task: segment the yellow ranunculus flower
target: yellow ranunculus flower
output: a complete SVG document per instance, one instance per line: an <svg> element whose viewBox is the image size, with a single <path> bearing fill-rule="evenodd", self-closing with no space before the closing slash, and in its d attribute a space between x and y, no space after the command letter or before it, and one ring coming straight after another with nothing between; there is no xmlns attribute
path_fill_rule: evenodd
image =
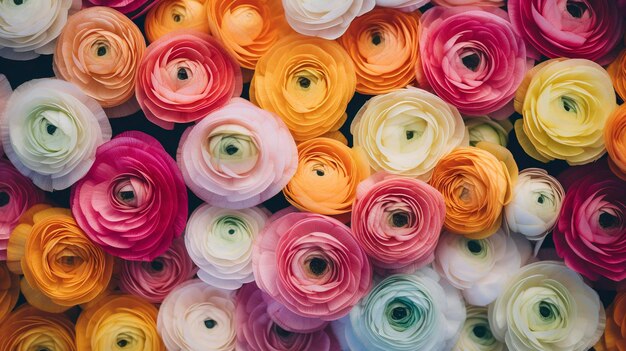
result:
<svg viewBox="0 0 626 351"><path fill-rule="evenodd" d="M148 12L145 21L145 31L147 39L152 42L166 34L179 29L190 29L197 30L204 33L209 33L209 21L206 15L205 0L162 0Z"/></svg>
<svg viewBox="0 0 626 351"><path fill-rule="evenodd" d="M10 314L7 319L0 324L0 350L5 351L38 351L42 350L55 351L76 351L75 340L74 326L68 317L62 314L55 314L42 311L29 305L23 305Z"/></svg>

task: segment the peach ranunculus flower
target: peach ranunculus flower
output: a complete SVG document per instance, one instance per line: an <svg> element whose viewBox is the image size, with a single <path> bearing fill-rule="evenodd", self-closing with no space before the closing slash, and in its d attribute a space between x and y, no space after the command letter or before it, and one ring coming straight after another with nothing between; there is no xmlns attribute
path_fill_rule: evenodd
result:
<svg viewBox="0 0 626 351"><path fill-rule="evenodd" d="M613 172L619 177L626 180L626 104L623 104L613 112L607 121L604 130L604 138L609 157L609 165Z"/></svg>
<svg viewBox="0 0 626 351"><path fill-rule="evenodd" d="M20 292L20 284L19 276L11 272L8 268L5 262L0 261L0 321L2 321L12 310L15 306L18 300Z"/></svg>
<svg viewBox="0 0 626 351"><path fill-rule="evenodd" d="M434 170L430 184L443 194L446 205L446 218L444 224L445 229L456 234L461 234L473 239L482 239L488 237L496 232L502 224L503 207L511 201L518 172L518 168L512 155L507 149L495 144L481 142L475 147L466 147L458 148L440 160Z"/></svg>
<svg viewBox="0 0 626 351"><path fill-rule="evenodd" d="M617 93L623 100L626 99L626 50L625 48L612 63L608 66L607 71L611 77L614 87Z"/></svg>
<svg viewBox="0 0 626 351"><path fill-rule="evenodd" d="M42 310L50 312L62 312L76 305L87 303L101 294L107 287L112 275L114 261L112 256L108 256L100 247L96 246L78 226L69 209L53 208L48 205L40 204L32 207L22 216L20 222L13 231L9 240L7 265L12 272L24 275L21 284L22 292L30 304Z"/></svg>
<svg viewBox="0 0 626 351"><path fill-rule="evenodd" d="M345 33L338 40L350 55L354 63L357 76L357 83L356 90L360 93L374 95L386 93L399 88L404 88L415 80L414 69L418 61L419 51L418 45L420 12L405 13L399 10L390 8L377 8L372 11L355 19Z"/></svg>
<svg viewBox="0 0 626 351"><path fill-rule="evenodd" d="M70 319L64 314L55 314L42 311L30 305L23 305L10 314L8 318L0 324L0 350L7 351L30 351L35 350L40 351L44 350L51 351L76 351L74 326Z"/></svg>
<svg viewBox="0 0 626 351"><path fill-rule="evenodd" d="M262 108L278 114L288 126L296 141L304 141L339 129L347 117L345 112L348 104L355 92L356 78L354 66L348 53L336 42L317 38L293 35L279 41L258 61L255 73L250 86L250 100Z"/></svg>
<svg viewBox="0 0 626 351"><path fill-rule="evenodd" d="M594 347L596 351L622 351L626 350L626 323L626 292L622 291L617 294L611 305L606 308L606 324L603 335Z"/></svg>
<svg viewBox="0 0 626 351"><path fill-rule="evenodd" d="M209 21L206 15L206 8L205 6L206 0L164 0L157 3L157 5L151 8L146 16L144 28L147 39L151 42L170 32L180 29L191 29L206 33L209 33Z"/></svg>

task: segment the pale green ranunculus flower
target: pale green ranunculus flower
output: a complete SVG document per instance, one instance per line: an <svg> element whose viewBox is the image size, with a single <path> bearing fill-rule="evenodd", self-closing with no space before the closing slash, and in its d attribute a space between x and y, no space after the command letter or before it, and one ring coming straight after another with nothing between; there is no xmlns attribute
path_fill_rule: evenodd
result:
<svg viewBox="0 0 626 351"><path fill-rule="evenodd" d="M488 312L486 307L467 306L467 316L459 337L452 351L507 351L506 345L502 342L496 340L491 331L488 318Z"/></svg>
<svg viewBox="0 0 626 351"><path fill-rule="evenodd" d="M508 143L508 135L513 127L510 121L507 120L497 121L485 116L469 118L465 119L465 124L468 129L470 145L473 146L482 141L497 144L501 146L506 147Z"/></svg>

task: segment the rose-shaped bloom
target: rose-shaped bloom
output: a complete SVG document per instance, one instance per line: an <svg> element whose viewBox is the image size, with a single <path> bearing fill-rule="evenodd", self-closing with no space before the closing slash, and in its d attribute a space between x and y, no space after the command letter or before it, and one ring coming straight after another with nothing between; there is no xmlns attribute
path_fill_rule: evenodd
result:
<svg viewBox="0 0 626 351"><path fill-rule="evenodd" d="M183 234L187 213L187 194L182 175L175 162L156 139L142 132L133 131L123 133L98 148L95 163L84 178L73 187L71 197L71 207L76 220L94 242L101 246L106 252L124 259L150 261L165 252L173 239Z"/></svg>
<svg viewBox="0 0 626 351"><path fill-rule="evenodd" d="M466 310L460 293L429 268L424 268L413 274L398 274L390 276L378 283L354 308L346 318L333 324L341 339L345 337L344 349L352 351L368 350L375 351L409 351L418 350L441 351L450 350L458 336L466 316Z"/></svg>
<svg viewBox="0 0 626 351"><path fill-rule="evenodd" d="M626 181L626 103L617 108L606 122L604 130L604 137L606 148L610 158L609 161L609 165L615 174Z"/></svg>
<svg viewBox="0 0 626 351"><path fill-rule="evenodd" d="M626 50L623 50L615 60L608 66L607 71L611 77L613 82L613 85L617 93L622 99L622 100L626 100Z"/></svg>
<svg viewBox="0 0 626 351"><path fill-rule="evenodd" d="M119 276L119 286L122 291L126 293L138 296L152 303L161 303L166 296L177 286L186 281L193 278L197 271L197 269L187 253L184 242L181 238L175 240L167 251L163 254L150 262L132 261L123 261L120 275Z"/></svg>
<svg viewBox="0 0 626 351"><path fill-rule="evenodd" d="M254 69L258 61L274 44L279 39L293 32L285 18L281 0L207 0L206 5L210 28L212 35L220 39L224 46L243 68Z"/></svg>
<svg viewBox="0 0 626 351"><path fill-rule="evenodd" d="M505 217L507 226L512 231L524 235L527 239L536 241L541 240L553 229L559 216L564 195L564 191L560 183L543 169L531 168L523 170L519 173L517 181L513 189L513 196L510 203L505 206Z"/></svg>
<svg viewBox="0 0 626 351"><path fill-rule="evenodd" d="M74 84L89 96L98 101L106 110L108 117L120 117L129 115L138 111L139 107L134 97L135 80L137 68L146 48L145 40L139 28L129 19L117 11L104 7L95 7L80 11L75 15L71 16L58 39L54 56L53 67L56 76Z"/></svg>
<svg viewBox="0 0 626 351"><path fill-rule="evenodd" d="M414 70L419 54L418 39L420 12L404 13L396 9L384 8L377 8L372 11L355 19L351 24L346 33L339 38L339 42L351 56L355 66L357 81L356 89L359 93L375 95L386 93L399 88L404 88L415 80Z"/></svg>
<svg viewBox="0 0 626 351"><path fill-rule="evenodd" d="M357 113L351 125L350 130L354 137L354 145L363 147L367 155L371 167L376 171L383 170L391 173L428 180L438 160L458 146L467 145L466 130L459 112L435 95L420 89L408 88L373 97L367 101Z"/></svg>
<svg viewBox="0 0 626 351"><path fill-rule="evenodd" d="M445 232L441 237L435 253L435 260L433 266L449 283L461 291L467 303L478 306L485 306L494 301L504 289L508 278L520 268L526 264L531 255L531 247L529 242L521 236L510 236L502 229L485 239L470 239L463 236Z"/></svg>
<svg viewBox="0 0 626 351"><path fill-rule="evenodd" d="M251 283L243 286L237 294L236 312L237 332L237 349L243 351L277 351L300 350L339 351L339 347L334 336L329 328L307 333L296 332L289 330L289 321L276 321L270 313L268 304L263 293L255 284Z"/></svg>
<svg viewBox="0 0 626 351"><path fill-rule="evenodd" d="M112 8L124 14L129 18L134 19L140 16L150 9L153 6L157 4L160 0L83 0L83 7L98 6L104 6Z"/></svg>
<svg viewBox="0 0 626 351"><path fill-rule="evenodd" d="M181 139L177 155L177 161L188 187L200 198L211 205L219 207L241 209L255 206L277 194L288 182L297 169L297 150L296 145L285 124L275 115L259 108L244 99L236 98L222 108L212 113L193 127L189 127Z"/></svg>
<svg viewBox="0 0 626 351"><path fill-rule="evenodd" d="M564 259L567 266L592 280L597 280L603 277L616 281L626 280L626 181L615 176L608 168L605 161L587 167L571 168L564 177L569 177L569 181L563 181L566 192L561 211L557 224L553 231L553 238L558 255Z"/></svg>
<svg viewBox="0 0 626 351"><path fill-rule="evenodd" d="M479 116L465 119L465 124L469 132L469 142L471 146L476 146L480 141L488 142L505 147L507 146L509 138L508 137L509 132L513 129L513 126L508 119L497 121L485 116Z"/></svg>
<svg viewBox="0 0 626 351"><path fill-rule="evenodd" d="M138 297L130 295L116 295L105 297L90 305L81 313L76 323L76 342L77 350L84 351L165 351L166 349L157 331L157 317L158 311L155 306Z"/></svg>
<svg viewBox="0 0 626 351"><path fill-rule="evenodd" d="M146 17L144 27L147 39L151 42L155 41L166 34L181 29L190 29L205 33L209 33L209 21L206 15L205 0L160 0L155 7L151 8Z"/></svg>
<svg viewBox="0 0 626 351"><path fill-rule="evenodd" d="M180 285L168 295L159 309L157 325L158 331L168 351L202 351L209 350L228 351L235 350L236 337L235 306L235 297L232 292L212 287L199 280L191 280Z"/></svg>
<svg viewBox="0 0 626 351"><path fill-rule="evenodd" d="M67 188L85 175L93 163L98 146L110 139L112 132L106 114L97 102L83 93L80 89L71 83L55 79L36 79L23 84L15 90L8 101L4 112L0 112L0 137L6 154L16 168L23 174L32 179L34 184L46 191L58 190Z"/></svg>
<svg viewBox="0 0 626 351"><path fill-rule="evenodd" d="M51 351L76 351L74 326L68 317L62 314L55 314L42 311L28 305L23 305L12 313L9 316L0 326L0 350L7 351L31 351L35 350L40 351L44 350Z"/></svg>
<svg viewBox="0 0 626 351"><path fill-rule="evenodd" d="M18 300L20 292L20 283L19 276L12 273L8 268L5 262L0 261L0 322L13 310Z"/></svg>
<svg viewBox="0 0 626 351"><path fill-rule="evenodd" d="M605 152L603 132L606 121L617 106L615 94L609 75L602 67L591 61L579 59L554 59L543 63L533 68L519 88L515 100L515 108L524 118L515 122L515 132L521 146L527 154L543 163L556 159L566 160L570 165L584 164L600 158Z"/></svg>
<svg viewBox="0 0 626 351"><path fill-rule="evenodd" d="M349 228L337 220L323 215L283 211L273 215L255 243L253 254L253 270L257 286L297 315L329 321L345 316L350 310L365 294L369 290L371 283L371 268L366 254L354 238Z"/></svg>
<svg viewBox="0 0 626 351"><path fill-rule="evenodd" d="M376 0L376 6L385 7L396 8L402 11L406 12L410 12L414 11L430 2L430 0Z"/></svg>
<svg viewBox="0 0 626 351"><path fill-rule="evenodd" d="M321 137L308 140L298 144L298 167L296 173L282 191L289 202L300 210L328 215L340 215L351 211L358 184L369 176L370 170L366 157L359 148L352 149L341 142L333 139Z"/></svg>
<svg viewBox="0 0 626 351"><path fill-rule="evenodd" d="M12 93L12 89L10 84L8 80L5 75L0 74L0 116L5 107L7 101ZM0 135L0 157L4 156L4 151L2 143L1 134Z"/></svg>
<svg viewBox="0 0 626 351"><path fill-rule="evenodd" d="M52 312L61 312L74 306L92 301L106 289L112 276L114 262L113 257L107 255L100 247L96 246L78 226L68 209L52 208L47 205L35 205L22 216L18 225L11 234L7 248L8 257L7 262L10 269L15 273L24 275L21 285L22 291L30 305L42 310Z"/></svg>
<svg viewBox="0 0 626 351"><path fill-rule="evenodd" d="M241 70L237 64L222 47L218 41L207 34L191 30L179 30L163 36L150 44L139 66L136 85L136 97L148 120L165 129L173 129L175 123L184 123L193 122L203 118L213 111L225 105L232 97L239 96L242 91L242 81Z"/></svg>
<svg viewBox="0 0 626 351"><path fill-rule="evenodd" d="M613 301L606 311L606 327L603 335L599 341L593 348L597 351L622 351L626 350L626 329L623 328L626 326L626 292L623 291L618 293Z"/></svg>
<svg viewBox="0 0 626 351"><path fill-rule="evenodd" d="M491 331L488 318L488 312L486 307L466 306L467 316L459 337L452 351L507 351L506 345L502 342L496 340Z"/></svg>
<svg viewBox="0 0 626 351"><path fill-rule="evenodd" d="M41 54L50 54L54 52L55 41L61 32L68 19L68 14L81 8L80 0L39 0L35 1L14 0L0 2L0 57L17 60L28 60L36 58Z"/></svg>
<svg viewBox="0 0 626 351"><path fill-rule="evenodd" d="M527 265L510 278L505 289L493 304L489 305L488 312L491 331L497 340L504 341L510 350L525 351L547 350L556 351L586 351L599 340L604 330L605 318L604 308L596 292L584 283L580 276L560 263L552 261L542 261Z"/></svg>
<svg viewBox="0 0 626 351"><path fill-rule="evenodd" d="M291 131L296 141L304 141L339 129L346 119L346 111L348 104L355 92L356 80L354 65L348 53L336 42L316 38L293 35L276 42L259 60L250 87L250 98L255 104L280 116Z"/></svg>
<svg viewBox="0 0 626 351"><path fill-rule="evenodd" d="M185 238L185 245L192 260L199 268L198 277L209 285L224 289L233 290L240 288L244 284L254 281L252 269L252 250L254 240L265 225L269 212L259 207L237 210L224 209L204 204L197 208L191 215L187 224Z"/></svg>
<svg viewBox="0 0 626 351"><path fill-rule="evenodd" d="M551 58L564 57L589 59L604 65L610 62L613 50L622 38L623 32L623 24L622 13L618 8L618 1L610 0L509 0L506 5L514 28L524 39L527 44L539 52L532 57L539 60L540 54Z"/></svg>
<svg viewBox="0 0 626 351"><path fill-rule="evenodd" d="M504 206L511 201L514 186L518 170L512 155L507 149L494 144L481 142L475 147L468 147L458 148L440 160L434 171L430 184L443 194L446 205L446 217L444 225L447 230L457 234L465 235L473 239L479 239L487 237L496 232L501 226Z"/></svg>
<svg viewBox="0 0 626 351"><path fill-rule="evenodd" d="M523 79L527 70L525 42L514 31L508 20L506 12L498 8L488 9L476 7L456 7L452 8L434 7L426 12L421 20L420 53L421 67L416 67L416 72L421 85L432 89L437 95L458 108L461 113L473 116L491 114L502 109L511 102L519 85ZM510 114L503 113L504 119Z"/></svg>
<svg viewBox="0 0 626 351"><path fill-rule="evenodd" d="M7 256L6 252L8 240L12 231L17 224L22 214L32 206L44 200L44 192L34 186L30 180L18 172L8 161L0 159L0 261L6 260Z"/></svg>

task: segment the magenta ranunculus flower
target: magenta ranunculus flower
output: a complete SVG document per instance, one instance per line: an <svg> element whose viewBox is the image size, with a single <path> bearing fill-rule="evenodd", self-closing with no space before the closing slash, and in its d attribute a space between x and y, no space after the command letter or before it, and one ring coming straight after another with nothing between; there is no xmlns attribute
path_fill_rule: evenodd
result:
<svg viewBox="0 0 626 351"><path fill-rule="evenodd" d="M181 235L185 227L187 215L187 194L182 175L175 162L167 153L155 138L141 132L132 131L123 133L98 148L95 162L85 177L73 186L71 197L71 208L77 222L90 238L109 253L127 260L151 261L165 252L170 246L173 240Z"/></svg>
<svg viewBox="0 0 626 351"><path fill-rule="evenodd" d="M384 269L413 271L433 261L434 255L445 217L445 205L443 197L437 190L421 180L387 175L383 173L377 173L359 184L357 192L357 197L353 205L351 225L354 237L369 256L375 267Z"/></svg>
<svg viewBox="0 0 626 351"><path fill-rule="evenodd" d="M266 300L271 299L258 288L254 282L244 285L238 292L236 302L237 350L244 351L264 351L268 350L277 351L300 350L335 351L340 351L339 346L330 327L309 333L295 332L291 330L289 320L282 321L274 320L268 311L269 306Z"/></svg>
<svg viewBox="0 0 626 351"><path fill-rule="evenodd" d="M557 254L564 259L567 266L590 279L595 280L605 277L614 281L620 281L626 279L626 182L613 174L604 160L599 162L579 167L570 168L559 177L566 191L559 219L553 233L553 237Z"/></svg>
<svg viewBox="0 0 626 351"><path fill-rule="evenodd" d="M7 260L7 246L10 235L22 214L32 206L43 201L45 197L43 192L33 184L31 180L24 176L18 171L6 160L0 158L0 261Z"/></svg>
<svg viewBox="0 0 626 351"><path fill-rule="evenodd" d="M616 0L509 0L507 6L513 27L536 52L532 53L533 59L540 59L542 54L550 58L556 58L560 57L589 59L603 65L607 64L613 59L614 50L623 36L623 19Z"/></svg>
<svg viewBox="0 0 626 351"><path fill-rule="evenodd" d="M421 86L432 89L438 96L457 107L461 113L471 116L489 115L499 119L506 118L514 112L511 103L517 89L527 70L526 47L521 37L515 33L505 11L498 8L469 7L434 7L427 11L421 19L420 56L422 64L416 66L417 79ZM508 104L510 108L504 109Z"/></svg>
<svg viewBox="0 0 626 351"><path fill-rule="evenodd" d="M134 19L140 16L149 10L153 6L157 4L160 0L83 0L84 7L99 6L104 6L112 8L124 14L130 18Z"/></svg>
<svg viewBox="0 0 626 351"><path fill-rule="evenodd" d="M317 214L294 212L291 208L278 212L271 217L255 243L253 254L253 270L257 286L297 315L329 321L338 319L348 314L351 308L361 299L371 286L371 268L366 253L358 244L347 226L333 218Z"/></svg>

